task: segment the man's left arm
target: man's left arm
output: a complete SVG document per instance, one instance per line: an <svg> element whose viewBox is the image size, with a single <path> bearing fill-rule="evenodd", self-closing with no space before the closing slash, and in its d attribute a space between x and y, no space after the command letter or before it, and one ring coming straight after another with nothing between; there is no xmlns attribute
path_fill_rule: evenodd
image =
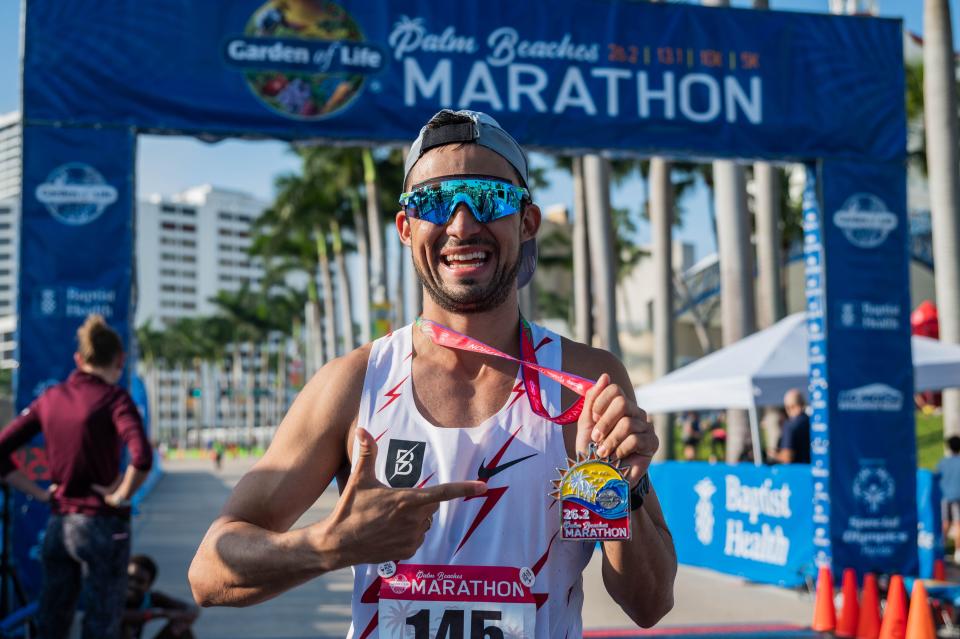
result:
<svg viewBox="0 0 960 639"><path fill-rule="evenodd" d="M653 486L640 507L631 512L631 540L604 543L603 578L608 593L637 624L644 627L654 626L673 606L673 592L677 566L676 551ZM660 443L644 411L637 405L628 374L621 363L610 354L603 352L599 357L604 373L586 396L582 415L578 423L576 445L578 452L585 452L591 442L595 443L601 456L611 455L628 467L627 478L631 488L635 487L646 472Z"/></svg>

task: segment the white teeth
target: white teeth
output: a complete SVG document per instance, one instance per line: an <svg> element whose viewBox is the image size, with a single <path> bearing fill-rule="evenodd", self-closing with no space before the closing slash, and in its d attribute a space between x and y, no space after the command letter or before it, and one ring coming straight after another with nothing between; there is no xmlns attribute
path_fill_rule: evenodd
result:
<svg viewBox="0 0 960 639"><path fill-rule="evenodd" d="M469 261L481 260L487 256L484 252L473 252L475 253L463 254L453 254L446 256L449 262L458 261L464 262Z"/></svg>

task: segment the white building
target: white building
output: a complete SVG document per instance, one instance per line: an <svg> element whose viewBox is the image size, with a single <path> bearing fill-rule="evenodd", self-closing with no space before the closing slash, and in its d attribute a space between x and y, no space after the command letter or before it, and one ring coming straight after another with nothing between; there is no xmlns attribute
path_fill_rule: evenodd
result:
<svg viewBox="0 0 960 639"><path fill-rule="evenodd" d="M0 114L0 317L15 315L17 306L17 285L19 241L20 200L21 168L22 164L20 116L18 112Z"/></svg>
<svg viewBox="0 0 960 639"><path fill-rule="evenodd" d="M11 198L19 198L20 191L22 158L21 149L21 134L20 115L17 111L5 114L0 114L0 200Z"/></svg>
<svg viewBox="0 0 960 639"><path fill-rule="evenodd" d="M8 316L15 316L17 307L20 210L20 202L18 197L0 199L0 318Z"/></svg>
<svg viewBox="0 0 960 639"><path fill-rule="evenodd" d="M247 252L251 242L251 227L254 221L266 208L266 204L247 194L203 185L188 189L171 197L153 196L138 203L136 231L137 273L137 308L134 325L139 326L151 322L157 328L178 318L211 315L217 308L209 301L220 291L237 291L247 282L252 287L259 286L263 276L263 268L252 261Z"/></svg>

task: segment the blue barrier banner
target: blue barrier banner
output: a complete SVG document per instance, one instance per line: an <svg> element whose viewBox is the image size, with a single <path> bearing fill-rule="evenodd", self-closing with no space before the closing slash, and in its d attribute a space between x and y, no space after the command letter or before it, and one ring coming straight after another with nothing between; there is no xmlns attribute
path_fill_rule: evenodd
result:
<svg viewBox="0 0 960 639"><path fill-rule="evenodd" d="M798 158L824 157L898 159L904 155L902 24L897 20L599 0L557 0L547 3L488 0L481 2L433 3L416 0L282 1L238 0L226 2L59 0L33 0L27 4L24 67L24 117L28 123L131 126L144 131L181 132L211 136L258 136L406 142L439 107L479 109L493 114L521 143L535 147L620 150L681 155Z"/></svg>
<svg viewBox="0 0 960 639"><path fill-rule="evenodd" d="M828 336L825 367L811 367L811 385L817 369L826 381L827 429L811 424L812 448L828 451L829 533L835 575L850 566L860 574L868 570L917 574L916 453L909 315L908 226L906 207L906 184L902 163L824 161L822 165L822 230L826 259L821 276L826 279L826 315L820 330Z"/></svg>
<svg viewBox="0 0 960 639"><path fill-rule="evenodd" d="M20 411L50 386L64 380L74 368L75 332L89 313L100 313L119 334L125 345L129 345L132 312L130 300L133 251L132 225L134 137L131 131L122 129L89 129L24 126L23 183L19 286L19 318L17 344L19 367L15 371L15 407ZM14 501L17 506L14 550L20 576L33 595L39 585L39 544L49 509L18 495ZM41 437L22 452L28 463L19 465L34 479L46 479Z"/></svg>
<svg viewBox="0 0 960 639"><path fill-rule="evenodd" d="M670 462L651 465L650 474L671 532L680 562L741 576L754 581L790 586L803 584L805 576L814 574L811 512L812 494L810 465L794 465L759 467L745 464L733 466L700 462Z"/></svg>
<svg viewBox="0 0 960 639"><path fill-rule="evenodd" d="M944 542L942 529L941 506L942 493L939 483L939 476L928 470L922 469L917 472L918 535L919 576L923 578L932 578L934 573L934 563L936 559L942 559L944 555Z"/></svg>

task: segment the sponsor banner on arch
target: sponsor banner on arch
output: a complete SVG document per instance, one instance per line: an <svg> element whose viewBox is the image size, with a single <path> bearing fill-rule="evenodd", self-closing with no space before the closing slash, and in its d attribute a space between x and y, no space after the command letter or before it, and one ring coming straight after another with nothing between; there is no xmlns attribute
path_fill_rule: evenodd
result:
<svg viewBox="0 0 960 639"><path fill-rule="evenodd" d="M600 148L683 154L755 157L902 157L904 148L901 22L892 20L641 3L610 3L587 0L523 3L500 0L460 3L427 3L414 0L234 0L230 2L35 0L26 8L24 107L26 121L93 125L106 124L219 136L315 137L375 141L407 141L440 106L489 111L524 144L543 147ZM94 33L98 46L78 46ZM69 50L70 72L60 65Z"/></svg>
<svg viewBox="0 0 960 639"><path fill-rule="evenodd" d="M906 185L902 165L825 161L822 166L822 228L825 253L827 359L825 363L827 429L812 428L812 443L826 452L830 490L829 535L835 571L847 567L915 575L917 567L916 451L913 393L913 372L910 344L910 302L907 243Z"/></svg>
<svg viewBox="0 0 960 639"><path fill-rule="evenodd" d="M705 567L741 576L754 581L790 586L802 585L805 574L812 574L814 552L811 515L812 489L810 465L759 467L743 464L733 466L700 462L669 462L651 465L651 480L656 489L675 543L679 561L685 564Z"/></svg>
<svg viewBox="0 0 960 639"><path fill-rule="evenodd" d="M132 166L134 155L134 135L128 130L107 128L103 130L25 126L24 135L22 214L18 302L20 311L17 342L19 367L16 371L16 409L24 408L48 387L65 379L74 367L72 356L76 348L75 331L89 313L100 313L119 333L129 348L130 296L133 259Z"/></svg>

